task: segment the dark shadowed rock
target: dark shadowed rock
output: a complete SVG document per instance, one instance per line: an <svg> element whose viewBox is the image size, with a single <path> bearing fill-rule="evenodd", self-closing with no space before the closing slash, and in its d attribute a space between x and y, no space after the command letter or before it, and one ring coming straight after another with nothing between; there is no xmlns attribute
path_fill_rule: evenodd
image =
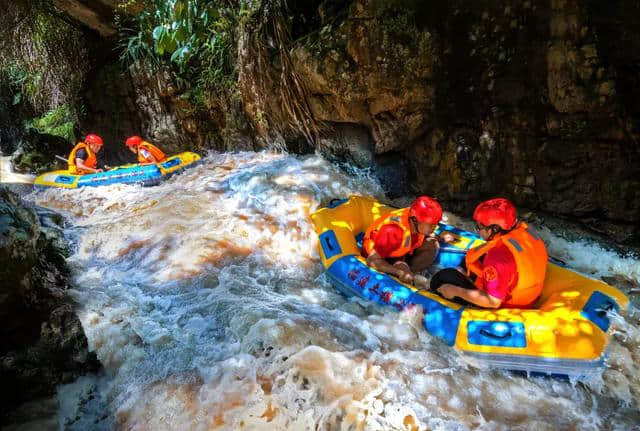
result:
<svg viewBox="0 0 640 431"><path fill-rule="evenodd" d="M317 145L318 150L326 157L332 160L339 161L345 161L364 168L372 166L374 155L374 143L367 129L360 125L354 124L336 123L331 128L332 130L327 132L318 140Z"/></svg>
<svg viewBox="0 0 640 431"><path fill-rule="evenodd" d="M65 163L55 158L55 154L66 158L69 154L73 146L69 141L61 137L44 133L40 133L34 130L28 130L21 138L18 145L18 149L12 158L12 164L15 171L23 173L32 173L39 174L48 171L67 168Z"/></svg>
<svg viewBox="0 0 640 431"><path fill-rule="evenodd" d="M519 206L575 218L621 242L640 242L640 116L639 54L626 48L640 46L640 31L634 23L640 16L640 7L619 0L610 5L572 0L543 3L526 1L433 2L356 0L336 9L331 2L305 11L308 21L315 24L309 33L292 44L291 57L297 77L307 89L308 103L316 120L332 125L345 124L370 136L376 157L400 153L406 161L409 191L438 196L450 209L467 212L481 199L497 195L509 197ZM260 87L241 85L247 113L259 132L266 124L261 118L279 118L280 103L276 86L262 96L254 94ZM317 142L322 153L361 165L353 155L361 153L361 139L345 144L339 132ZM251 71L270 74L243 56L252 50L239 50L242 78L251 81ZM625 47L616 42L622 37Z"/></svg>
<svg viewBox="0 0 640 431"><path fill-rule="evenodd" d="M65 261L65 244L51 214L42 214L40 219L34 210L25 206L17 196L0 187L0 337L2 341L0 349L0 401L5 411L23 402L36 398L53 394L58 384L71 382L79 376L96 370L100 367L94 353L88 352L86 339L80 322L74 312L72 304L66 296L68 270ZM0 424L6 419L0 416Z"/></svg>
<svg viewBox="0 0 640 431"><path fill-rule="evenodd" d="M75 0L52 0L53 4L81 23L94 30L104 37L110 37L116 35L116 27L114 21L114 10L118 2L115 0L83 1Z"/></svg>

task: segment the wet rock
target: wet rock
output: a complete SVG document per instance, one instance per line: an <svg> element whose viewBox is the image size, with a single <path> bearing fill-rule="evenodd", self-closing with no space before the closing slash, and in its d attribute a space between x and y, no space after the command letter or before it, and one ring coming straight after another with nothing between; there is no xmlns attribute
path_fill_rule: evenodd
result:
<svg viewBox="0 0 640 431"><path fill-rule="evenodd" d="M374 156L374 141L365 127L353 124L339 124L332 125L332 131L325 134L318 140L317 147L323 155L330 159L338 161L345 161L359 167L369 167L372 165Z"/></svg>
<svg viewBox="0 0 640 431"><path fill-rule="evenodd" d="M16 100L10 83L7 77L0 72L0 152L7 155L13 153L16 148L16 144L22 132L21 126L15 119L20 117L16 105Z"/></svg>
<svg viewBox="0 0 640 431"><path fill-rule="evenodd" d="M372 171L379 179L381 185L387 196L391 199L402 197L407 195L410 189L407 174L407 161L400 153L387 153L386 154L375 157Z"/></svg>
<svg viewBox="0 0 640 431"><path fill-rule="evenodd" d="M637 115L630 119L629 112L640 113L639 102L618 91L621 84L640 96L640 85L623 71L637 70L638 55L631 61L614 42L618 33L632 46L640 46L640 34L633 25L633 17L640 17L640 7L619 5L609 7L570 0L532 7L525 2L512 1L502 4L451 2L447 5L423 7L406 1L401 11L391 2L352 1L344 19L325 20L323 26L294 47L291 54L297 73L310 91L309 103L316 118L324 121L357 124L368 130L373 141L375 155L402 153L408 167L408 188L415 194L427 193L439 197L451 209L468 211L481 199L494 195L508 196L520 206L580 219L584 224L621 242L640 241L640 153ZM598 16L599 12L614 16L623 27L617 28ZM349 150L342 149L345 159L350 160Z"/></svg>
<svg viewBox="0 0 640 431"><path fill-rule="evenodd" d="M34 130L29 130L20 139L17 150L12 157L12 164L15 171L25 173L34 173L38 174L57 169L67 169L65 163L55 158L56 155L66 158L73 147L69 141L59 136L44 133L40 133Z"/></svg>
<svg viewBox="0 0 640 431"><path fill-rule="evenodd" d="M368 128L374 142L376 154L397 150L403 143L424 133L433 116L435 94L434 75L439 59L438 51L440 43L435 34L417 24L415 10L402 8L395 5L370 1L354 1L349 9L349 18L339 23L334 22L326 25L295 48L291 56L296 71L309 89L310 95L309 102L315 117L320 121L358 123ZM362 19L357 19L358 15L367 15Z"/></svg>
<svg viewBox="0 0 640 431"><path fill-rule="evenodd" d="M7 412L13 406L34 398L54 394L57 384L70 382L80 375L97 370L99 365L94 353L88 352L87 341L79 320L74 313L72 304L66 296L68 270L65 263L65 250L60 230L49 213L43 214L41 220L34 210L24 205L18 196L0 187L0 336L3 340L0 350L0 378L3 383L0 392L0 401ZM6 418L0 417L3 423Z"/></svg>

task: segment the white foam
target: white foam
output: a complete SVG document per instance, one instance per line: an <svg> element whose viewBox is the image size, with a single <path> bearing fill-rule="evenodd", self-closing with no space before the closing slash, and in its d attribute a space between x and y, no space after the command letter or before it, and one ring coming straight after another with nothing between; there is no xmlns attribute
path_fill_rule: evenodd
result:
<svg viewBox="0 0 640 431"><path fill-rule="evenodd" d="M337 429L567 429L595 429L609 422L621 428L636 421L640 386L636 365L640 360L638 320L629 316L618 318L608 373L588 386L544 379L530 379L476 367L422 330L420 307L400 313L340 296L322 275L309 214L322 202L356 193L382 197L380 186L363 170L346 174L318 156L299 157L265 152L208 155L202 164L156 187L117 186L68 190L51 190L31 196L36 203L67 213L71 222L68 233L76 245L70 260L75 288L72 293L91 347L105 366L106 378L97 382L103 406L84 415L111 413L103 423L105 429ZM547 231L543 232L553 253L562 254L571 266L594 275L617 274L639 281L638 260L629 256L617 256L593 243L570 243ZM76 389L63 392L70 398L83 391ZM466 222L448 213L449 222ZM83 429L71 423L68 429Z"/></svg>

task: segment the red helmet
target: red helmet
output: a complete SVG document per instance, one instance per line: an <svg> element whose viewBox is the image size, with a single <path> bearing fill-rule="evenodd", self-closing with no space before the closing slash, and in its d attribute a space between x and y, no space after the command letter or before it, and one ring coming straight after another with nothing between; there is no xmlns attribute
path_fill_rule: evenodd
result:
<svg viewBox="0 0 640 431"><path fill-rule="evenodd" d="M441 220L443 211L441 205L433 198L426 196L420 196L411 204L409 213L410 217L415 217L418 222L424 222L436 225Z"/></svg>
<svg viewBox="0 0 640 431"><path fill-rule="evenodd" d="M103 141L101 137L95 134L87 134L84 141L87 144L93 144L101 146L103 145Z"/></svg>
<svg viewBox="0 0 640 431"><path fill-rule="evenodd" d="M126 140L125 145L129 147L133 147L137 146L142 142L142 138L139 136L135 135L130 137Z"/></svg>
<svg viewBox="0 0 640 431"><path fill-rule="evenodd" d="M484 226L498 225L502 230L509 230L513 228L517 220L517 216L516 209L512 202L504 198L494 198L480 203L476 208L473 215L473 219L478 223Z"/></svg>

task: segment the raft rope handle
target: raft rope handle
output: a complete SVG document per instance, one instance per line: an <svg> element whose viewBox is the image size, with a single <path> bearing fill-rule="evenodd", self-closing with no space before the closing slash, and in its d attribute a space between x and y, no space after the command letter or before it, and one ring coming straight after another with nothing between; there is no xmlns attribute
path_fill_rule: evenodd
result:
<svg viewBox="0 0 640 431"><path fill-rule="evenodd" d="M608 312L614 309L614 304L612 304L612 302L607 300L607 301L602 304L601 305L601 306L596 309L596 313L598 316L603 318L606 317Z"/></svg>
<svg viewBox="0 0 640 431"><path fill-rule="evenodd" d="M324 239L325 243L329 249L331 251L335 251L333 244L331 242L331 237L327 236L325 236Z"/></svg>
<svg viewBox="0 0 640 431"><path fill-rule="evenodd" d="M487 330L483 328L479 330L481 334L490 338L501 339L505 339L511 336L512 335L510 330L506 332L506 333L502 335L496 334Z"/></svg>

